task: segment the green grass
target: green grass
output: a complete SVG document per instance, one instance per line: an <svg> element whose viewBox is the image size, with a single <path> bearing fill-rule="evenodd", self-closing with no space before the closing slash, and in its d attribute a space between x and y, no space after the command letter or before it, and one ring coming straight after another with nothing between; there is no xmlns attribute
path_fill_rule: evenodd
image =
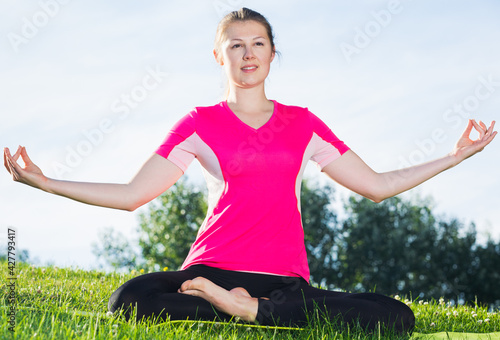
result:
<svg viewBox="0 0 500 340"><path fill-rule="evenodd" d="M141 273L139 272L124 274L51 267L36 267L20 263L15 269L17 275L16 284L17 306L15 332L9 330L9 306L7 302L8 287L7 262L0 262L2 277L0 285L2 296L0 307L0 339L176 339L373 339L379 339L379 334L368 335L359 330L338 330L332 324L323 321L302 330L254 327L250 325L230 323L182 322L143 323L127 322L121 317L107 315L107 301L112 292L124 282ZM417 320L415 332L425 334L447 331L452 332L485 333L500 332L500 311L490 312L481 307L451 306L442 300L425 302L415 301L406 301L415 312Z"/></svg>

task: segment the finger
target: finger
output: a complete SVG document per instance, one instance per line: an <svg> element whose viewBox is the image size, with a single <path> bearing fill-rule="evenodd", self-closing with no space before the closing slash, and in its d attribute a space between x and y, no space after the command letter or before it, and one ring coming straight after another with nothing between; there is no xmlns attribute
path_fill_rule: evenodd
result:
<svg viewBox="0 0 500 340"><path fill-rule="evenodd" d="M491 134L492 135L487 136L484 141L485 143L484 145L486 146L487 145L494 139L498 132L496 131Z"/></svg>
<svg viewBox="0 0 500 340"><path fill-rule="evenodd" d="M14 155L11 155L9 148L7 153L7 157L8 165L9 163L11 169L16 171L18 174L20 170L22 170L21 166L17 163L17 159L19 158L20 152L21 152L19 148L18 149Z"/></svg>
<svg viewBox="0 0 500 340"><path fill-rule="evenodd" d="M473 126L472 120L469 119L469 122L464 132L463 133L462 137L469 137L472 130Z"/></svg>
<svg viewBox="0 0 500 340"><path fill-rule="evenodd" d="M474 126L477 130L485 130L485 126L483 122L481 121L477 122L474 118L472 121Z"/></svg>
<svg viewBox="0 0 500 340"><path fill-rule="evenodd" d="M480 150L483 150L487 145L491 143L497 134L499 132L495 131L494 132L488 135L485 135L485 136L482 140L478 141L478 145L480 148Z"/></svg>
<svg viewBox="0 0 500 340"><path fill-rule="evenodd" d="M9 157L8 162L8 163L11 175L12 175L14 180L17 181L20 179L19 173L17 168L18 166L18 164L11 159Z"/></svg>
<svg viewBox="0 0 500 340"><path fill-rule="evenodd" d="M482 128L484 132L483 139L485 135L486 137L487 131L488 133L488 129L487 126L483 123L485 122L479 121L479 123Z"/></svg>
<svg viewBox="0 0 500 340"><path fill-rule="evenodd" d="M12 156L12 158L16 163L21 153L21 146L19 146L17 150L16 149L16 153Z"/></svg>
<svg viewBox="0 0 500 340"><path fill-rule="evenodd" d="M3 153L4 161L4 165L7 170L10 174L10 169L8 165L7 155L8 149L9 148L4 148L4 155Z"/></svg>
<svg viewBox="0 0 500 340"><path fill-rule="evenodd" d="M496 122L495 121L491 121L493 122L491 123L489 129L488 127L487 132L488 134L492 134L494 130L494 127Z"/></svg>
<svg viewBox="0 0 500 340"><path fill-rule="evenodd" d="M488 139L493 135L495 131L494 130L495 121L492 121L489 128L487 128L485 133L482 139L483 141Z"/></svg>
<svg viewBox="0 0 500 340"><path fill-rule="evenodd" d="M21 152L20 154L26 166L33 163L29 157L26 151L26 148L24 147L21 148Z"/></svg>
<svg viewBox="0 0 500 340"><path fill-rule="evenodd" d="M472 120L472 123L474 127L478 132L480 136L478 137L481 139L482 139L485 133L485 132L481 126L474 120Z"/></svg>
<svg viewBox="0 0 500 340"><path fill-rule="evenodd" d="M10 174L12 174L12 171L10 167L9 161L10 153L8 148L4 148L3 153L3 164L9 173Z"/></svg>
<svg viewBox="0 0 500 340"><path fill-rule="evenodd" d="M13 164L15 163L12 158L12 156L9 149L7 148L4 153L5 157L6 164L10 173L13 174L14 169L15 171Z"/></svg>
<svg viewBox="0 0 500 340"><path fill-rule="evenodd" d="M7 157L7 162L10 170L9 172L14 176L15 176L16 181L19 177L19 173L21 169L22 170L17 162L17 158L19 157L20 150L18 147L18 150L14 156L10 155L10 150L8 148L6 153Z"/></svg>
<svg viewBox="0 0 500 340"><path fill-rule="evenodd" d="M13 160L11 155L9 154L7 158L7 163L8 163L10 170L15 169L15 165L18 165L16 164L18 163Z"/></svg>

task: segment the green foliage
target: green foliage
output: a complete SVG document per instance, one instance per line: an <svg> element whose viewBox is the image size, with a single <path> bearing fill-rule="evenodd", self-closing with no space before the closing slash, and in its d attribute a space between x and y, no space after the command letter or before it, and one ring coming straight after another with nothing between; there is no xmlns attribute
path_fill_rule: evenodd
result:
<svg viewBox="0 0 500 340"><path fill-rule="evenodd" d="M375 204L367 199L350 196L346 208L348 217L343 223L339 237L337 266L332 270L330 281L349 290L360 291L365 291L376 285L377 291L383 294L390 292L404 292L411 287L420 289L420 285L432 285L433 275L429 270L431 265L431 253L433 246L433 241L436 237L436 231L433 227L435 223L435 219L427 205L414 205L397 197L390 198L379 204Z"/></svg>
<svg viewBox="0 0 500 340"><path fill-rule="evenodd" d="M402 294L411 293L415 296L453 299L457 302L478 301L489 304L497 304L500 297L500 292L492 287L499 282L500 270L498 265L499 245L490 240L485 248L477 243L474 224L470 225L468 231L455 219L448 221L440 220L434 216L428 202L421 201L413 202L396 197L390 198L379 204L360 197L351 196L346 205L348 217L343 223L337 245L337 263L332 267L327 279L330 284L352 291L367 291L376 285L376 292L384 294L398 293Z"/></svg>
<svg viewBox="0 0 500 340"><path fill-rule="evenodd" d="M477 246L472 257L472 261L470 266L467 286L474 295L477 301L492 304L496 306L500 306L500 294L498 289L500 280L500 242L496 244L493 240L489 239L485 246Z"/></svg>
<svg viewBox="0 0 500 340"><path fill-rule="evenodd" d="M29 251L25 249L16 249L13 251L15 254L15 258L17 262L28 262L33 260L30 258ZM0 255L0 261L7 261L8 259L8 247L4 245L1 246Z"/></svg>
<svg viewBox="0 0 500 340"><path fill-rule="evenodd" d="M180 268L197 234L197 230L204 220L207 208L204 193L182 179L149 205L148 212L140 214L140 229L139 246L142 252L142 256L146 261L145 267L151 270L158 270L165 267L176 269Z"/></svg>
<svg viewBox="0 0 500 340"><path fill-rule="evenodd" d="M107 266L111 266L114 270L125 269L131 270L140 265L138 255L137 255L128 239L121 233L116 231L112 228L106 228L99 233L99 240L100 244L96 243L92 243L92 253L96 256L101 267Z"/></svg>
<svg viewBox="0 0 500 340"><path fill-rule="evenodd" d="M416 317L416 331L420 333L430 333L447 331L448 332L456 332L461 333L466 332L473 333L496 332L500 330L491 322L500 314L489 311L485 308L477 305L467 306L458 306L445 300L444 298L427 301L422 300L416 301L407 300L406 302L413 311Z"/></svg>
<svg viewBox="0 0 500 340"><path fill-rule="evenodd" d="M305 243L311 275L311 281L321 285L325 285L325 278L327 277L332 265L335 261L336 239L337 231L338 227L337 216L333 210L331 203L334 196L334 191L333 187L327 185L321 186L317 184L313 184L306 180L302 181L301 198L301 211Z"/></svg>
<svg viewBox="0 0 500 340"><path fill-rule="evenodd" d="M197 231L204 219L207 207L204 193L194 186L182 179L148 205L148 210L139 215L140 225L138 229L138 241L136 246L122 234L110 228L103 230L100 235L99 242L92 245L92 252L100 262L102 267L109 266L116 270L123 269L141 268L151 271L159 271L165 268L178 269L182 264L189 251L191 245L196 237ZM139 254L134 250L139 247Z"/></svg>

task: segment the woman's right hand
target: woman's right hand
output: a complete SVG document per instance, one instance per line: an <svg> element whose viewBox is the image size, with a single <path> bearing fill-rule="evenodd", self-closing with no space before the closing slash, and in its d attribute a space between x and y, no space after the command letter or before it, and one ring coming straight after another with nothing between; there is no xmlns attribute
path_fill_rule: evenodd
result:
<svg viewBox="0 0 500 340"><path fill-rule="evenodd" d="M9 148L4 148L4 164L8 172L11 174L14 181L26 184L33 187L41 189L43 184L47 181L47 179L42 172L41 169L32 162L27 153L25 147L19 146L15 154L11 155ZM18 162L20 156L25 164L24 169Z"/></svg>
<svg viewBox="0 0 500 340"><path fill-rule="evenodd" d="M40 169L30 159L24 147L19 147L16 153L12 156L8 148L4 148L4 164L14 180L51 193L88 204L110 208L132 211L155 198L169 188L183 175L183 171L175 164L159 155L153 154L129 183L125 184L76 182L52 179L45 176ZM24 168L17 163L20 156L25 164Z"/></svg>

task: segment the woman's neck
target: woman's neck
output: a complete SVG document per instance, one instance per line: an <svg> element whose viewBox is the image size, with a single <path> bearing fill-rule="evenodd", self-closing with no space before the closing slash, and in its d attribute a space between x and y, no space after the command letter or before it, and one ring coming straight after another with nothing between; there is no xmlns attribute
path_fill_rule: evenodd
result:
<svg viewBox="0 0 500 340"><path fill-rule="evenodd" d="M233 111L242 113L247 114L259 114L267 111L274 106L272 102L268 100L265 94L264 88L253 88L249 89L231 88L229 94L226 100L228 105Z"/></svg>

